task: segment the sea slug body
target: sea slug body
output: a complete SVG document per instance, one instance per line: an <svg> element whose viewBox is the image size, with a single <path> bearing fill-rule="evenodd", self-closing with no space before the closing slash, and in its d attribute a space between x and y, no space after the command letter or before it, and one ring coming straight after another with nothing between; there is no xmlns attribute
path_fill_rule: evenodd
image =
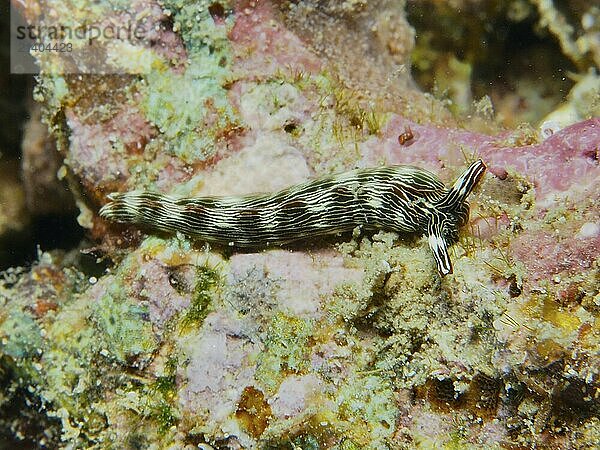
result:
<svg viewBox="0 0 600 450"><path fill-rule="evenodd" d="M367 230L385 230L407 233L426 234L440 274L445 275L453 271L447 248L458 239L458 229L468 221L469 209L467 198L484 174L486 167L481 159L471 164L449 189L431 172L412 166L388 166L354 170L305 182L275 193L219 197L178 198L150 192L113 193L109 195L110 202L101 208L100 215L110 221L138 224L165 231L179 232L204 241L238 247L260 247L288 243L296 240L350 231L357 227Z"/></svg>

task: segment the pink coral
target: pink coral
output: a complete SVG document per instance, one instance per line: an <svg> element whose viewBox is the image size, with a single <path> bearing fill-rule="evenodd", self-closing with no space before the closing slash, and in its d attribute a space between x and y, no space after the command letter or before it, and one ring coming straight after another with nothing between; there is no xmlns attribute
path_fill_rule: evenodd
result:
<svg viewBox="0 0 600 450"><path fill-rule="evenodd" d="M514 240L511 244L513 255L516 259L523 262L527 269L527 277L532 281L547 279L563 272L573 275L590 269L600 253L600 236L581 238L570 236L559 237L555 234L543 231L535 231L525 233Z"/></svg>
<svg viewBox="0 0 600 450"><path fill-rule="evenodd" d="M271 75L283 68L294 68L313 73L318 72L322 65L320 59L315 56L299 38L276 19L271 2L261 1L259 2L240 2L234 26L229 35L236 55L236 66L241 70L256 77Z"/></svg>
<svg viewBox="0 0 600 450"><path fill-rule="evenodd" d="M155 133L154 129L135 108L125 108L114 114L108 121L96 123L85 123L75 111L70 109L66 111L67 123L72 132L70 138L69 155L68 160L73 170L92 188L109 184L113 184L115 180L125 180L129 173L127 160L143 151L146 143L150 140ZM121 144L123 148L114 148L113 143Z"/></svg>
<svg viewBox="0 0 600 450"><path fill-rule="evenodd" d="M417 164L437 171L445 167L461 165L465 155L475 154L484 159L491 173L504 178L507 169L515 170L531 179L536 186L536 198L540 201L562 192L572 189L574 193L585 194L585 190L597 186L600 169L597 155L600 142L600 119L593 119L575 124L559 132L540 143L522 146L502 146L502 137L493 137L466 131L410 122L397 115L388 124L381 141L372 140L362 145L363 165L371 165L380 158L384 158L388 164ZM398 135L409 125L417 136L410 147L404 147L398 143Z"/></svg>

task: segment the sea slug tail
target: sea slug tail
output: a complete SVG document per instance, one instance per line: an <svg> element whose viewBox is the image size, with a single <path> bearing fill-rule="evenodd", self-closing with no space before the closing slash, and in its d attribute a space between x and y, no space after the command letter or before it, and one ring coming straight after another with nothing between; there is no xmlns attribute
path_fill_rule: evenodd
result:
<svg viewBox="0 0 600 450"><path fill-rule="evenodd" d="M108 197L110 201L101 208L99 212L100 216L110 221L122 223L154 223L164 214L169 205L173 205L173 200L169 197L156 193L139 191L133 191L124 193L111 193Z"/></svg>

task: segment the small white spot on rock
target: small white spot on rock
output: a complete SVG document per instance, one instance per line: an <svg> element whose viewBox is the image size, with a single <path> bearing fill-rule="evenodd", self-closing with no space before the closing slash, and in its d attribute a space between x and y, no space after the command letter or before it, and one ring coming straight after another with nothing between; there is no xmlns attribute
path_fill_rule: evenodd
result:
<svg viewBox="0 0 600 450"><path fill-rule="evenodd" d="M598 223L588 222L583 224L580 229L576 237L580 239L592 238L600 234L600 226Z"/></svg>

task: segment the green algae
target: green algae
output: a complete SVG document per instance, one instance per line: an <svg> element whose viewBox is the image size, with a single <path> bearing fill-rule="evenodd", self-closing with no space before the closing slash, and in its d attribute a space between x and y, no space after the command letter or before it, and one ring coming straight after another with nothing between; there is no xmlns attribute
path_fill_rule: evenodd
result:
<svg viewBox="0 0 600 450"><path fill-rule="evenodd" d="M215 294L215 290L219 285L221 281L220 275L218 271L208 266L199 266L196 270L196 283L192 297L190 306L185 312L180 322L183 330L189 330L193 328L199 328L210 311L210 306Z"/></svg>
<svg viewBox="0 0 600 450"><path fill-rule="evenodd" d="M274 394L279 385L286 375L292 373L297 374L307 372L310 362L308 358L310 350L309 342L314 332L314 325L311 320L288 316L282 313L277 313L272 319L267 332L267 337L264 343L266 349L258 355L257 361L256 378L269 394Z"/></svg>
<svg viewBox="0 0 600 450"><path fill-rule="evenodd" d="M328 340L335 336L335 340L343 340L352 351L347 357L351 359L353 367L367 369L363 372L351 373L341 379L331 379L327 382L322 400L313 404L301 415L288 424L284 421L270 421L269 436L274 436L264 448L292 448L296 447L347 449L362 448L389 449L388 440L392 437L398 411L395 400L393 380L383 373L371 373L373 351L367 351L356 329L345 330L345 321L327 319L324 323L319 321L304 332L307 322L294 318L290 324L290 317L279 315L274 320L273 328L269 330L265 353L258 356L256 378L262 385L270 376L274 389L281 378L289 374L313 372L303 363L298 366L298 361L307 360L306 347L321 339ZM289 336L298 336L291 344ZM291 432L289 442L284 438ZM326 374L322 374L325 380L329 378ZM287 360L287 354L294 358ZM332 448L332 442L338 442Z"/></svg>
<svg viewBox="0 0 600 450"><path fill-rule="evenodd" d="M176 371L178 363L178 359L175 357L171 357L165 365L165 374L161 376L158 376L152 385L152 388L164 396L169 397L174 395L176 388Z"/></svg>
<svg viewBox="0 0 600 450"><path fill-rule="evenodd" d="M32 293L48 300L48 287L38 278L42 275L52 276L56 271L51 258L45 257L34 269L38 282L29 285L26 277L13 287L0 287L0 297L11 298L10 303L4 302L11 320L0 323L0 333L4 339L0 350L1 361L20 375L12 380L12 391L27 388L31 396L44 406L45 415L61 422L60 440L88 448L115 441L108 423L119 417L132 423L147 419L159 424L161 433L172 425L176 410L168 402L174 398L175 386L173 363L167 363L163 387L158 391L148 382L117 367L136 367L147 362L157 345L145 308L133 303L120 286L129 263L117 275L101 280L101 285L92 287L82 275L73 269L63 269L67 276L60 286L60 303L55 310L48 310L43 318L37 318L26 312L32 299ZM116 392L110 399L105 398L105 392ZM10 333L10 340L4 338L4 333ZM27 339L22 339L23 333L27 333ZM128 433L118 438L124 440Z"/></svg>
<svg viewBox="0 0 600 450"><path fill-rule="evenodd" d="M250 111L259 111L261 118L264 118L264 122L260 124L261 128L272 131L281 130L288 124L292 124L296 119L297 112L303 108L307 100L301 90L296 86L283 80L274 80L250 85L241 97L241 108ZM300 136L303 124L299 123L296 132Z"/></svg>
<svg viewBox="0 0 600 450"><path fill-rule="evenodd" d="M309 148L310 152L306 154L307 161L313 166L318 173L333 173L343 171L361 156L359 145L371 137L380 135L391 115L379 105L362 99L359 92L346 86L342 80L330 72L323 70L318 73L305 72L301 69L288 68L287 70L279 70L270 78L260 83L253 83L248 91L242 95L242 108L246 103L246 109L265 111L263 127L270 131L283 130L296 144L299 148ZM303 111L311 111L310 120L305 120Z"/></svg>
<svg viewBox="0 0 600 450"><path fill-rule="evenodd" d="M297 437L292 440L292 443L294 446L302 448L304 450L319 450L321 447L318 440L315 436L309 435L303 435Z"/></svg>
<svg viewBox="0 0 600 450"><path fill-rule="evenodd" d="M41 329L31 315L19 310L15 311L0 324L0 334L2 341L1 352L15 359L35 357L42 345L42 340Z"/></svg>
<svg viewBox="0 0 600 450"><path fill-rule="evenodd" d="M92 405L99 393L93 384L93 371L89 369L98 349L94 344L97 337L92 330L80 327L86 320L80 313L87 308L78 295L67 295L62 300L69 308L55 312L47 312L46 316L53 316L51 320L35 321L31 316L22 313L22 308L26 308L32 299L30 287L24 283L13 287L5 293L11 298L10 313L12 320L2 326L14 324L21 329L28 328L29 337L26 341L11 339L11 345L0 350L4 355L7 350L13 354L23 355L11 363L21 376L13 381L14 388L20 386L27 387L30 391L46 408L48 417L58 417L62 422L62 438L67 440L76 438L84 429L92 433L103 420ZM90 418L73 427L70 423L71 418ZM28 354L33 338L36 346L35 355ZM62 285L66 289L78 290L76 286ZM48 263L43 263L38 273L42 273ZM40 296L46 286L40 285L33 290L41 289ZM33 332L36 327L38 332Z"/></svg>
<svg viewBox="0 0 600 450"><path fill-rule="evenodd" d="M167 0L163 2L165 10L173 17L175 31L179 32L185 43L186 48L190 53L203 52L209 47L212 52L216 52L229 46L229 41L227 35L229 28L233 23L231 18L227 17L222 17L225 26L216 24L210 12L210 7L214 2L206 0L201 0L193 2L189 2L184 0ZM228 16L227 12L231 10L231 6L229 1L225 0L220 2L225 16Z"/></svg>
<svg viewBox="0 0 600 450"><path fill-rule="evenodd" d="M91 319L99 331L103 343L111 354L120 362L125 363L133 357L141 356L147 358L157 346L153 335L151 324L147 318L148 314L147 308L131 302L117 292L108 292L93 304Z"/></svg>
<svg viewBox="0 0 600 450"><path fill-rule="evenodd" d="M144 96L141 105L146 116L162 133L159 139L164 140L164 149L188 163L205 160L214 154L214 143L218 133L238 120L227 98L227 91L222 87L229 72L219 65L219 58L206 52L190 56L190 63L182 75L172 73L170 70L156 70L147 75L144 86L141 90Z"/></svg>
<svg viewBox="0 0 600 450"><path fill-rule="evenodd" d="M339 446L339 450L359 450L363 447L350 439L347 438L343 440L343 441Z"/></svg>
<svg viewBox="0 0 600 450"><path fill-rule="evenodd" d="M177 423L177 417L174 411L173 406L168 403L164 401L160 401L154 408L152 415L159 424L159 431L164 434L168 430Z"/></svg>
<svg viewBox="0 0 600 450"><path fill-rule="evenodd" d="M312 150L309 158L314 160L314 165L323 167L329 173L343 171L361 157L359 145L371 137L379 135L391 116L379 105L367 102L360 98L359 92L345 86L342 80L326 70L310 79L313 84L312 89L314 90L313 99L318 106L318 112L313 123L306 125L307 130L306 143Z"/></svg>
<svg viewBox="0 0 600 450"><path fill-rule="evenodd" d="M159 139L163 141L163 147L169 152L177 156L183 161L189 163L205 160L214 154L214 144L218 133L237 122L237 117L228 99L225 85L231 76L230 65L232 57L227 34L232 22L226 20L224 24L216 24L209 12L210 2L203 1L191 3L176 0L165 2L164 6L172 15L175 29L179 32L185 44L189 56L183 73L177 73L167 66L156 66L146 77L140 88L143 97L141 105L146 117L162 131Z"/></svg>
<svg viewBox="0 0 600 450"><path fill-rule="evenodd" d="M387 448L386 441L394 432L396 419L399 414L394 397L394 389L390 380L375 374L369 375L352 375L342 384L338 388L335 394L334 402L338 405L338 417L341 422L337 427L342 428L344 424L348 427L345 434L358 444L366 445L374 449L382 449Z"/></svg>

